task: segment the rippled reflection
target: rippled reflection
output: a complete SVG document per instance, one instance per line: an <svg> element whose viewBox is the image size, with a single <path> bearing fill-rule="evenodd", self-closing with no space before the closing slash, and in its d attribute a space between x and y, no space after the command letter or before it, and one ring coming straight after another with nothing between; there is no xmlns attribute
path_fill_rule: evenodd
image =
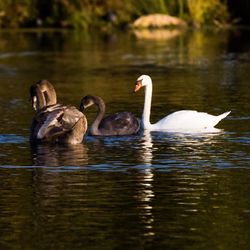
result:
<svg viewBox="0 0 250 250"><path fill-rule="evenodd" d="M38 166L84 166L88 164L88 159L87 148L85 144L69 145L64 145L58 144L54 145L46 144L31 144L30 147L31 149L33 165Z"/></svg>
<svg viewBox="0 0 250 250"><path fill-rule="evenodd" d="M150 167L152 163L153 155L153 143L152 139L151 132L147 130L145 130L142 135L141 142L141 152L140 156L145 164Z"/></svg>
<svg viewBox="0 0 250 250"><path fill-rule="evenodd" d="M249 226L250 208L249 199L250 179L249 168L250 156L249 82L249 31L246 32L245 44L240 43L240 36L236 35L237 41L231 40L231 31L190 31L180 34L172 31L162 32L139 32L131 36L124 33L115 34L109 41L96 34L92 37L79 31L14 33L2 32L0 46L0 97L1 124L0 131L0 249L51 249L107 249L239 249L250 249L249 239L250 231ZM82 145L48 145L44 144L30 145L28 141L30 122L34 114L27 100L28 90L31 83L47 76L55 85L61 102L79 106L79 101L85 94L95 94L103 97L107 105L107 114L123 111L132 111L137 117L141 116L143 94L131 95L134 79L144 73L152 75L155 80L155 85L152 106L152 122L176 110L191 109L218 114L232 109L231 116L221 122L218 127L225 129L203 134L188 134L144 131L140 135L120 137L87 137ZM90 122L96 116L96 109L90 109L87 116Z"/></svg>
<svg viewBox="0 0 250 250"><path fill-rule="evenodd" d="M168 40L179 37L181 35L185 32L184 31L183 29L178 29L168 30L164 29L156 30L143 29L141 30L134 30L133 32L136 37L136 38L140 39L153 40Z"/></svg>
<svg viewBox="0 0 250 250"><path fill-rule="evenodd" d="M155 235L153 226L154 222L153 207L152 201L155 195L153 190L154 180L154 175L152 162L153 158L153 148L154 146L152 136L150 131L146 130L142 134L140 140L140 145L139 143L140 149L140 158L143 164L142 170L139 165L139 169L141 170L138 176L139 187L137 196L138 202L140 205L139 210L140 208L140 214L142 222L144 226L144 237L151 237Z"/></svg>
<svg viewBox="0 0 250 250"><path fill-rule="evenodd" d="M206 166L208 162L212 165L216 166L221 162L227 164L227 160L225 157L223 146L220 144L229 136L223 130L219 130L215 133L197 134L166 133L164 132L152 132L148 135L144 135L141 146L140 155L142 159L146 166L150 164L154 170L159 169L157 170L171 171L175 169L180 169L187 168L185 169L199 168Z"/></svg>
<svg viewBox="0 0 250 250"><path fill-rule="evenodd" d="M138 200L138 204L140 204L140 216L142 221L144 225L144 235L147 236L155 236L154 227L153 202L153 200L155 196L153 189L154 183L154 176L153 169L149 166L148 168L144 169L144 171L139 175L139 179L138 179L140 187L139 186L137 198Z"/></svg>
<svg viewBox="0 0 250 250"><path fill-rule="evenodd" d="M184 133L186 134L179 133L175 133L171 134L171 132L166 138L168 141L171 147L173 147L177 148L181 146L186 146L188 147L193 146L197 147L210 144L214 144L217 143L217 139L219 139L224 133L224 131L219 129L214 129L213 132L205 133Z"/></svg>
<svg viewBox="0 0 250 250"><path fill-rule="evenodd" d="M167 194L173 203L170 207L174 204L178 207L183 206L184 208L180 216L187 217L192 213L197 213L200 199L206 190L204 187L206 179L210 177L208 173L203 177L199 175L190 176L187 172L176 172L176 170L185 168L190 169L196 166L202 167L202 161L205 165L208 160L206 157L218 157L212 151L212 147L217 147L216 144L220 143L220 139L224 134L224 130L215 129L213 133L202 133L188 134L174 133L156 132L144 131L141 136L139 145L140 149L140 159L143 164L143 167L137 166L140 171L137 179L139 184L138 193L136 197L140 206L140 214L142 222L144 226L144 236L149 238L154 237L157 230L155 227L154 199L156 198L155 191L156 186L158 185L159 179L155 179L155 173L156 169L161 169L168 170L171 165L171 174L168 178L169 180L168 189L166 189ZM190 230L197 230L193 226ZM169 188L173 190L169 194ZM177 226L173 224L172 227Z"/></svg>

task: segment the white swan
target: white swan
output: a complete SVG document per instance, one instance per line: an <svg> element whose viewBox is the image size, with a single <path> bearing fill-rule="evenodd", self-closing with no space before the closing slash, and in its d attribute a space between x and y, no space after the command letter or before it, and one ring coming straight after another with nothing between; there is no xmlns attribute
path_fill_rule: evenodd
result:
<svg viewBox="0 0 250 250"><path fill-rule="evenodd" d="M199 112L191 110L183 110L175 112L165 117L154 124L150 123L151 100L152 98L152 81L149 75L141 75L137 80L135 86L134 92L137 92L141 87L145 86L145 93L144 108L142 116L142 128L153 131L154 130L163 130L173 132L213 132L216 130L214 127L217 123L228 115L231 111L222 114L217 116L211 115L203 112Z"/></svg>

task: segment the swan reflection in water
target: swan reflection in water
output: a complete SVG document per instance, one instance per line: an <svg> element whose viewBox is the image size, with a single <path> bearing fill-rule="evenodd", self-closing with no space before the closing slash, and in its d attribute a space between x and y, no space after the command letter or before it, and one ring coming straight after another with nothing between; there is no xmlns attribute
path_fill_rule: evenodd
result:
<svg viewBox="0 0 250 250"><path fill-rule="evenodd" d="M141 146L140 157L141 161L145 164L146 168L145 167L146 171L148 168L146 167L150 167L152 165L153 155L153 144L151 132L148 130L144 130L141 139Z"/></svg>
<svg viewBox="0 0 250 250"><path fill-rule="evenodd" d="M159 143L164 143L167 139L167 156L176 161L177 167L180 160L181 161L188 166L197 159L203 159L207 157L212 157L211 152L214 147L212 146L221 142L221 137L226 135L222 129L213 128L209 133L177 133L169 134L167 138L163 138L159 139ZM165 156L162 153L161 151L161 156ZM159 137L159 133L155 136ZM163 149L164 151L164 146Z"/></svg>
<svg viewBox="0 0 250 250"><path fill-rule="evenodd" d="M201 153L207 153L208 148L207 147L220 142L221 136L225 135L225 132L221 129L214 128L209 130L209 133L191 133L193 132L185 133L178 133L159 131L154 131L144 130L140 142L139 161L146 170L150 167L155 168L158 164L161 157L167 158L168 156L175 157L178 155L174 154L178 151L181 152L185 152L189 150L195 151L193 156L197 156Z"/></svg>
<svg viewBox="0 0 250 250"><path fill-rule="evenodd" d="M87 148L85 144L78 144L74 145L68 144L31 144L31 148L33 165L38 166L86 166L88 163L88 159Z"/></svg>
<svg viewBox="0 0 250 250"><path fill-rule="evenodd" d="M138 180L139 186L136 197L140 206L140 213L141 219L144 225L144 235L149 238L155 236L155 229L154 227L156 214L154 212L153 202L155 195L155 189L157 189L157 169L166 170L166 169L170 170L174 165L174 170L172 169L173 173L169 176L170 180L174 174L175 181L182 181L186 178L183 170L183 166L190 167L189 164L196 164L202 167L199 160L203 157L211 157L208 148L214 144L220 143L219 138L224 134L223 130L215 129L210 133L193 133L186 134L180 133L152 132L145 130L142 136L140 145L141 149L140 154L140 161L142 162L142 166L138 166L139 170L141 170L138 174ZM191 181L195 183L200 182L199 177L194 176ZM179 165L182 171L176 171ZM191 161L190 158L194 158Z"/></svg>
<svg viewBox="0 0 250 250"><path fill-rule="evenodd" d="M155 196L153 188L154 184L154 174L152 162L153 160L153 153L154 147L151 132L148 130L144 130L141 139L140 161L143 163L142 167L143 167L142 171L138 175L139 188L138 191L137 198L139 202L141 211L140 212L141 219L144 224L144 236L151 237L155 235L153 226L154 222L154 216L152 210L153 208L152 201Z"/></svg>

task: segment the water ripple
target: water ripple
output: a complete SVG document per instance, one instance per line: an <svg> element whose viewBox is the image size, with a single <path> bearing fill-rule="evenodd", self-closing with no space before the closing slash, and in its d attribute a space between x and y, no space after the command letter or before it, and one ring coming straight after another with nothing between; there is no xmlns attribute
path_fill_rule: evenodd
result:
<svg viewBox="0 0 250 250"><path fill-rule="evenodd" d="M0 134L0 144L4 144L9 143L18 144L27 142L29 140L26 137L18 135L12 134Z"/></svg>

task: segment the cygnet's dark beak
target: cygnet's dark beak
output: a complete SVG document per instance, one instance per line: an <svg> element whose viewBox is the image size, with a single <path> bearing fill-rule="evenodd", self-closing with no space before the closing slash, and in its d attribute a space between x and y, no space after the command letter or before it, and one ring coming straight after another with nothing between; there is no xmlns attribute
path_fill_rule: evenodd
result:
<svg viewBox="0 0 250 250"><path fill-rule="evenodd" d="M83 102L81 102L80 105L79 109L82 113L83 112L85 108Z"/></svg>

